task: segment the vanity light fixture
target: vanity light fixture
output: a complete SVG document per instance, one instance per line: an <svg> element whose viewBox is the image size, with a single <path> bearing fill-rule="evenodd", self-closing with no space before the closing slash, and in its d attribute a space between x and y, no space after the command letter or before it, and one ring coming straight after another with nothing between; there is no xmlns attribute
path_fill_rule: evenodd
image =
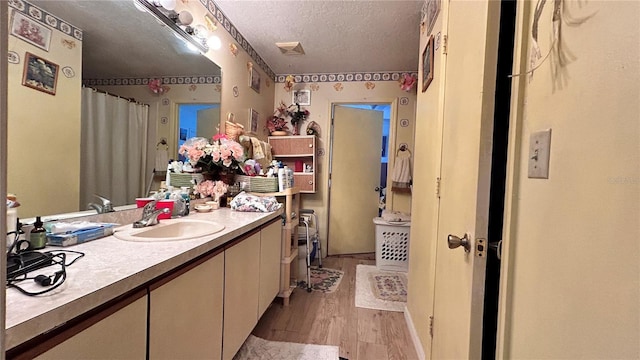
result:
<svg viewBox="0 0 640 360"><path fill-rule="evenodd" d="M167 10L172 11L170 10L175 10L176 4L176 0L148 0L151 4L157 7L161 6Z"/></svg>
<svg viewBox="0 0 640 360"><path fill-rule="evenodd" d="M193 16L186 11L182 11L179 15L172 10L168 10L163 7L159 7L155 5L156 1L159 4L166 1L150 0L134 0L134 2L139 4L158 20L173 30L176 35L183 40L192 45L199 51L204 54L209 50L206 42L193 36L193 28L188 26L184 29L172 19L177 18L182 23L183 21L191 23L193 20ZM184 13L186 14L182 15L182 19L180 19L180 14ZM189 17L191 18L191 21L189 22Z"/></svg>
<svg viewBox="0 0 640 360"><path fill-rule="evenodd" d="M193 17L191 13L188 11L184 10L182 11L181 11L177 14L173 14L168 17L173 20L178 25L188 26L192 24L193 22Z"/></svg>
<svg viewBox="0 0 640 360"><path fill-rule="evenodd" d="M207 44L211 49L215 50L219 50L222 46L222 44L221 39L217 36L215 35L211 35L207 40Z"/></svg>

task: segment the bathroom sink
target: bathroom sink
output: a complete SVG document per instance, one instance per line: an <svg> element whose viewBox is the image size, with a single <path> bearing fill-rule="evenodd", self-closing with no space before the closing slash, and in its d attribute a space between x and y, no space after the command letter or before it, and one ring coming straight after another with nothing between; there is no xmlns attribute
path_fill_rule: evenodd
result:
<svg viewBox="0 0 640 360"><path fill-rule="evenodd" d="M179 219L173 219L171 220L165 220L154 226L143 228L133 228L129 227L123 228L114 232L114 236L120 240L146 242L171 241L175 241L191 239L202 237L214 234L224 229L224 226L216 222L201 220Z"/></svg>

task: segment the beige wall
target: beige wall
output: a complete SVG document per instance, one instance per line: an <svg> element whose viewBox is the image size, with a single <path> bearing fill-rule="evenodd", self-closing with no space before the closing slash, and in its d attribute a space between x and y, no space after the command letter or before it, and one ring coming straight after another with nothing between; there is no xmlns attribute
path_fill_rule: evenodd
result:
<svg viewBox="0 0 640 360"><path fill-rule="evenodd" d="M324 244L322 249L326 249L327 226L328 216L328 172L330 143L331 103L393 103L392 112L392 125L394 116L397 120L390 130L390 155L395 153L395 149L401 143L407 143L413 152L413 132L415 121L415 102L416 96L415 89L409 93L401 90L397 81L371 81L367 89L366 81L355 81L351 82L334 82L300 83L294 84L294 90L311 89L311 106L302 106L310 112L308 120L301 124L300 129L302 134L311 120L317 122L321 129L317 142L317 150L325 155L316 157L317 177L317 190L315 194L302 194L302 205L306 208L314 209L319 217L321 238ZM271 110L263 116L271 116L275 108L282 100L287 105L292 104L292 94L284 88L284 83L277 83L275 87L275 101ZM392 195L388 186L388 197L393 200L392 210L410 212L411 196L404 194ZM409 126L403 128L399 124L399 119L409 119ZM393 167L393 156L389 156L389 180ZM400 105L399 98L406 97L408 101L406 105ZM266 136L267 133L262 123L259 128L259 132Z"/></svg>
<svg viewBox="0 0 640 360"><path fill-rule="evenodd" d="M532 76L515 77L504 239L504 254L498 356L505 359L640 358L640 312L640 241L640 86L636 78L640 71L640 4L632 1L602 1L584 3L566 2L562 19L578 19L594 13L592 18L577 27L562 23L562 55L576 58L565 67L558 67L557 53L551 54ZM438 175L440 110L439 72L444 70L440 51L435 51L435 80L426 92L418 94L415 155L417 160L412 215L423 220L412 224L409 277L423 279L420 283L410 282L407 308L424 354L429 358L431 342L428 325L433 306L432 296L435 252L433 241L438 205L430 186ZM550 179L528 179L526 166L530 132L552 128ZM518 11L518 29L515 60L517 73L530 69L531 25L536 2L523 2ZM539 40L543 58L549 50L552 36L552 3L547 3L540 20ZM447 5L443 2L443 8L432 33L454 26L454 21L444 19ZM428 35L422 34L419 52L423 51ZM429 142L436 142L434 151Z"/></svg>
<svg viewBox="0 0 640 360"><path fill-rule="evenodd" d="M274 79L270 79L266 74L235 39L225 30L222 24L218 24L218 29L213 33L222 39L222 47L218 50L210 49L205 55L222 68L222 92L221 117L224 122L230 112L235 115L235 121L244 125L245 129L249 129L249 112L252 108L262 115L259 120L259 130L265 126L265 115L273 112L274 94ZM188 8L194 17L194 24L203 23L204 15L210 12L198 1L192 1L185 4L179 1L177 11ZM261 78L260 94L249 87L249 75L248 62L259 71ZM237 49L237 55L233 55L229 47L233 44ZM238 89L238 96L234 96L234 86ZM265 135L260 136L266 141Z"/></svg>
<svg viewBox="0 0 640 360"><path fill-rule="evenodd" d="M437 233L439 202L436 193L436 183L440 173L442 134L444 74L445 69L442 59L442 49L434 50L434 76L426 91L418 93L416 105L415 156L414 185L412 207L412 217L420 221L412 221L409 266L409 277L422 280L418 282L413 281L408 284L407 310L420 342L419 345L428 356L431 346L429 331L429 318L433 313L433 299L435 268L435 240ZM434 35L442 30L446 4L441 10L432 31ZM430 34L423 32L420 37L419 55L420 62ZM418 89L422 89L422 69L420 65Z"/></svg>
<svg viewBox="0 0 640 360"><path fill-rule="evenodd" d="M532 78L522 77L516 131L517 147L509 152L516 165L511 176L510 223L505 239L507 260L504 269L509 275L502 304L505 359L604 358L635 359L640 358L640 164L640 85L638 81L640 52L640 3L633 1L591 1L580 5L575 2L566 2L565 17L577 19L593 13L593 18L578 26L562 26L562 49L576 58L564 68L556 68L554 54L536 70ZM552 128L549 180L527 178L527 163L530 132ZM517 46L526 67L531 41L530 26L536 2L526 2L528 17L519 9L521 35ZM540 46L543 56L550 50L552 5L548 3L541 17L539 34Z"/></svg>
<svg viewBox="0 0 640 360"><path fill-rule="evenodd" d="M82 42L53 28L49 51L42 50L14 36L8 36L8 51L15 51L21 59L18 64L8 64L8 166L7 170L8 186L7 191L17 195L21 205L18 211L21 218L30 217L43 214L77 211L79 198L80 130L80 103ZM52 95L22 85L22 81L26 51L59 65L56 94ZM60 70L67 66L71 67L75 73L75 77L67 78ZM62 41L72 41L76 46L64 46ZM13 11L10 6L9 21Z"/></svg>

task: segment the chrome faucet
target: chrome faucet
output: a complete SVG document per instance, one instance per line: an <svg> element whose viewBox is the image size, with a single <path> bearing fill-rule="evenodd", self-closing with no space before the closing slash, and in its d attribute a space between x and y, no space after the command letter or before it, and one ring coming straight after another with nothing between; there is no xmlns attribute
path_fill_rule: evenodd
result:
<svg viewBox="0 0 640 360"><path fill-rule="evenodd" d="M139 228L151 226L155 225L159 223L158 216L161 214L167 214L171 211L168 208L156 209L155 210L156 202L155 200L146 204L143 209L143 213L141 219L133 223L133 228Z"/></svg>
<svg viewBox="0 0 640 360"><path fill-rule="evenodd" d="M102 204L90 203L88 204L88 208L90 208L96 210L98 214L106 213L115 211L112 206L112 204L110 200L99 195L95 194L93 195L100 200Z"/></svg>

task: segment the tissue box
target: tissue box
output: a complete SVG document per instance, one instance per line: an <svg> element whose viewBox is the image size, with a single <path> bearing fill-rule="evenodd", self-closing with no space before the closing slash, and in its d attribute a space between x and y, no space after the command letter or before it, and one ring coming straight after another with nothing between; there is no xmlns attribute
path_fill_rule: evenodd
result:
<svg viewBox="0 0 640 360"><path fill-rule="evenodd" d="M47 244L54 246L68 246L82 243L112 235L114 226L111 224L110 224L99 227L82 230L78 230L73 232L61 234L47 234Z"/></svg>

